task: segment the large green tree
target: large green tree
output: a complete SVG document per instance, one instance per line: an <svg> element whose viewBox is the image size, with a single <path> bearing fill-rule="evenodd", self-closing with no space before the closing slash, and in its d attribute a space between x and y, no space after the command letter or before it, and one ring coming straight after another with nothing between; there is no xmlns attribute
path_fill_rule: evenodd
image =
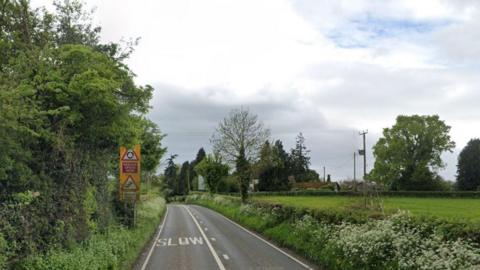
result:
<svg viewBox="0 0 480 270"><path fill-rule="evenodd" d="M437 174L437 171L445 166L441 158L442 153L453 150L455 146L449 135L450 127L443 122L437 115L429 116L422 116L418 115L406 116L401 115L397 117L395 125L390 128L384 128L382 136L373 148L373 153L376 158L374 168L369 175L370 179L377 181L386 185L393 190L434 190L440 188L440 178Z"/></svg>
<svg viewBox="0 0 480 270"><path fill-rule="evenodd" d="M237 178L238 179L241 193L242 201L247 200L249 182L251 178L251 166L258 158L259 153L263 143L269 138L270 132L258 119L257 115L253 115L247 110L241 108L232 110L229 115L219 124L214 135L212 136L211 141L214 153L222 156L227 161L235 165Z"/></svg>
<svg viewBox="0 0 480 270"><path fill-rule="evenodd" d="M458 189L463 190L480 190L480 139L471 139L465 147L461 152L458 158L457 173L457 185Z"/></svg>

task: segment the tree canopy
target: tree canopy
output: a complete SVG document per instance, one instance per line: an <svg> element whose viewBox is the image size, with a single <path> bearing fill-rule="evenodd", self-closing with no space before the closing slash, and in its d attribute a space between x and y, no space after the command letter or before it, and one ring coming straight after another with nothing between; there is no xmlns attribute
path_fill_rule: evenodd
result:
<svg viewBox="0 0 480 270"><path fill-rule="evenodd" d="M480 139L471 139L465 147L461 152L458 158L457 173L457 185L458 189L463 190L469 190L471 191L480 189Z"/></svg>
<svg viewBox="0 0 480 270"><path fill-rule="evenodd" d="M243 201L246 200L251 171L251 163L257 160L260 151L263 143L269 138L270 133L269 129L266 129L262 123L258 121L257 115L253 115L247 110L241 108L232 110L229 115L220 123L211 139L213 147L214 154L222 156L225 160L235 164L236 171L240 186Z"/></svg>
<svg viewBox="0 0 480 270"><path fill-rule="evenodd" d="M435 115L431 116L422 116L418 115L406 116L401 115L397 117L395 125L390 128L383 129L383 135L373 148L376 161L373 169L369 175L370 179L383 183L393 190L431 190L439 188L439 177L436 172L445 166L441 158L441 154L447 151L452 151L455 146L449 135L450 127L447 125Z"/></svg>

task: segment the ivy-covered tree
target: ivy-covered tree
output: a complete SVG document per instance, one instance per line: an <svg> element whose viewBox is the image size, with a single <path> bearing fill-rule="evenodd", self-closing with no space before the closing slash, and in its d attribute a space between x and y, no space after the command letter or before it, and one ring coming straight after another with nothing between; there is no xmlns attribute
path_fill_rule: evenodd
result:
<svg viewBox="0 0 480 270"><path fill-rule="evenodd" d="M480 189L480 139L471 139L465 147L461 152L458 158L457 173L457 188L460 190L469 190L471 191Z"/></svg>
<svg viewBox="0 0 480 270"><path fill-rule="evenodd" d="M112 221L110 177L118 172L118 146L138 143L145 132L142 119L147 112L153 89L149 86L139 86L134 83L133 74L124 62L131 48L124 48L118 44L101 44L99 37L100 28L93 26L80 1L56 2L57 9L53 14L44 9L32 9L27 0L0 1L0 141L4 150L0 156L0 232L8 228L9 234L4 236L8 246L5 254L9 254L8 262L9 266L34 252L45 252L47 246L68 247L88 237L91 232L105 230ZM2 207L8 200L14 207ZM29 204L22 204L26 196Z"/></svg>
<svg viewBox="0 0 480 270"><path fill-rule="evenodd" d="M449 135L450 127L436 115L430 116L427 115L423 116L418 115L406 116L401 115L397 117L395 125L390 128L383 129L383 135L375 145L373 153L375 157L375 161L374 168L368 177L373 181L377 181L384 184L393 190L435 190L441 188L441 180L437 173L437 171L445 166L441 158L441 154L447 151L451 152L455 146Z"/></svg>
<svg viewBox="0 0 480 270"><path fill-rule="evenodd" d="M189 182L190 180L189 186L191 190L195 189L198 187L194 187L193 181L196 176L197 178L197 175L194 169L194 167L198 164L206 157L206 153L203 147L198 150L198 151L195 159L191 162L190 161L189 174Z"/></svg>
<svg viewBox="0 0 480 270"><path fill-rule="evenodd" d="M198 175L202 175L204 177L207 189L211 192L214 193L218 192L219 185L222 180L228 175L229 167L225 164L221 162L221 159L211 156L205 156L200 163L195 166L195 170Z"/></svg>

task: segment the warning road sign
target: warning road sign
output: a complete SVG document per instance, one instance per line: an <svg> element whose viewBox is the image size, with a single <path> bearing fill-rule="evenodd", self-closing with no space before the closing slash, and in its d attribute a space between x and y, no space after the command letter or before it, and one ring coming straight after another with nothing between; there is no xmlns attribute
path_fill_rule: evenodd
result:
<svg viewBox="0 0 480 270"><path fill-rule="evenodd" d="M134 150L132 149L128 149L124 154L122 158L122 161L138 161L139 159L136 154Z"/></svg>
<svg viewBox="0 0 480 270"><path fill-rule="evenodd" d="M123 191L136 191L137 189L137 187L134 180L131 176L128 176L128 177L122 188Z"/></svg>
<svg viewBox="0 0 480 270"><path fill-rule="evenodd" d="M121 201L126 199L127 192L131 198L132 196L130 195L135 194L134 198L138 199L140 191L141 165L141 156L140 145L135 145L133 149L128 149L125 147L120 147L119 166L120 170L119 187L119 193Z"/></svg>

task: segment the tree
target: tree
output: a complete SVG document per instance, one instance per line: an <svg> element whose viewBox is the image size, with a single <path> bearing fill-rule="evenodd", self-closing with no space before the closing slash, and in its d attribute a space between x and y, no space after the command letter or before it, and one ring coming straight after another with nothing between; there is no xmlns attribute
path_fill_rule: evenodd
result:
<svg viewBox="0 0 480 270"><path fill-rule="evenodd" d="M257 116L250 114L250 112L242 108L232 110L227 118L220 123L211 139L214 153L221 155L227 161L235 165L240 187L243 202L247 199L248 186L250 179L250 164L257 160L262 145L269 137L270 133L268 129L264 128L263 124L259 122Z"/></svg>
<svg viewBox="0 0 480 270"><path fill-rule="evenodd" d="M168 187L171 191L169 192L172 194L178 194L177 171L178 168L174 161L177 156L175 153L175 155L171 155L167 160L167 165L164 171L165 181Z"/></svg>
<svg viewBox="0 0 480 270"><path fill-rule="evenodd" d="M196 176L197 178L197 175L194 169L194 167L198 164L206 157L206 153L203 147L198 150L195 160L194 159L191 163L190 161L189 176L189 186L192 191L193 189L193 181Z"/></svg>
<svg viewBox="0 0 480 270"><path fill-rule="evenodd" d="M310 152L305 145L305 139L302 133L298 133L296 140L295 148L291 149L291 152L289 156L288 162L289 172L295 176L295 181L306 181L317 180L315 179L309 179L308 177L313 175L309 168L310 164L310 158L308 155Z"/></svg>
<svg viewBox="0 0 480 270"><path fill-rule="evenodd" d="M440 188L440 178L437 174L437 171L445 166L441 158L441 154L446 151L452 151L456 144L451 140L449 133L450 129L437 115L429 116L421 116L417 115L407 116L397 116L396 123L393 127L383 129L383 138L380 138L374 147L373 153L376 159L373 171L368 175L369 179L383 183L390 187L393 190L431 190Z"/></svg>
<svg viewBox="0 0 480 270"><path fill-rule="evenodd" d="M182 165L180 171L178 179L178 194L181 195L186 195L189 193L188 184L189 186L188 180L189 182L189 175L188 177L189 172L189 168L190 166L188 161L185 161Z"/></svg>
<svg viewBox="0 0 480 270"><path fill-rule="evenodd" d="M259 179L259 185L258 187L260 191L266 191L285 190L289 189L288 175L288 171L287 164L288 154L284 151L282 142L279 140L277 140L272 147L267 140L262 148L259 162L257 162L256 167L257 172L256 173Z"/></svg>
<svg viewBox="0 0 480 270"><path fill-rule="evenodd" d="M465 147L461 152L458 159L457 172L457 185L458 189L463 190L479 190L480 186L480 139L471 139Z"/></svg>
<svg viewBox="0 0 480 270"><path fill-rule="evenodd" d="M218 188L220 183L228 174L229 169L228 165L222 163L221 160L212 156L205 156L200 163L195 166L195 170L198 175L202 175L205 179L207 188L210 192L214 193L218 192Z"/></svg>
<svg viewBox="0 0 480 270"><path fill-rule="evenodd" d="M145 177L146 182L147 186L151 179L155 173L160 163L161 159L166 152L168 148L162 146L161 141L166 135L161 133L157 125L153 122L147 119L143 119L143 131L140 138L141 143L142 147L142 173Z"/></svg>

